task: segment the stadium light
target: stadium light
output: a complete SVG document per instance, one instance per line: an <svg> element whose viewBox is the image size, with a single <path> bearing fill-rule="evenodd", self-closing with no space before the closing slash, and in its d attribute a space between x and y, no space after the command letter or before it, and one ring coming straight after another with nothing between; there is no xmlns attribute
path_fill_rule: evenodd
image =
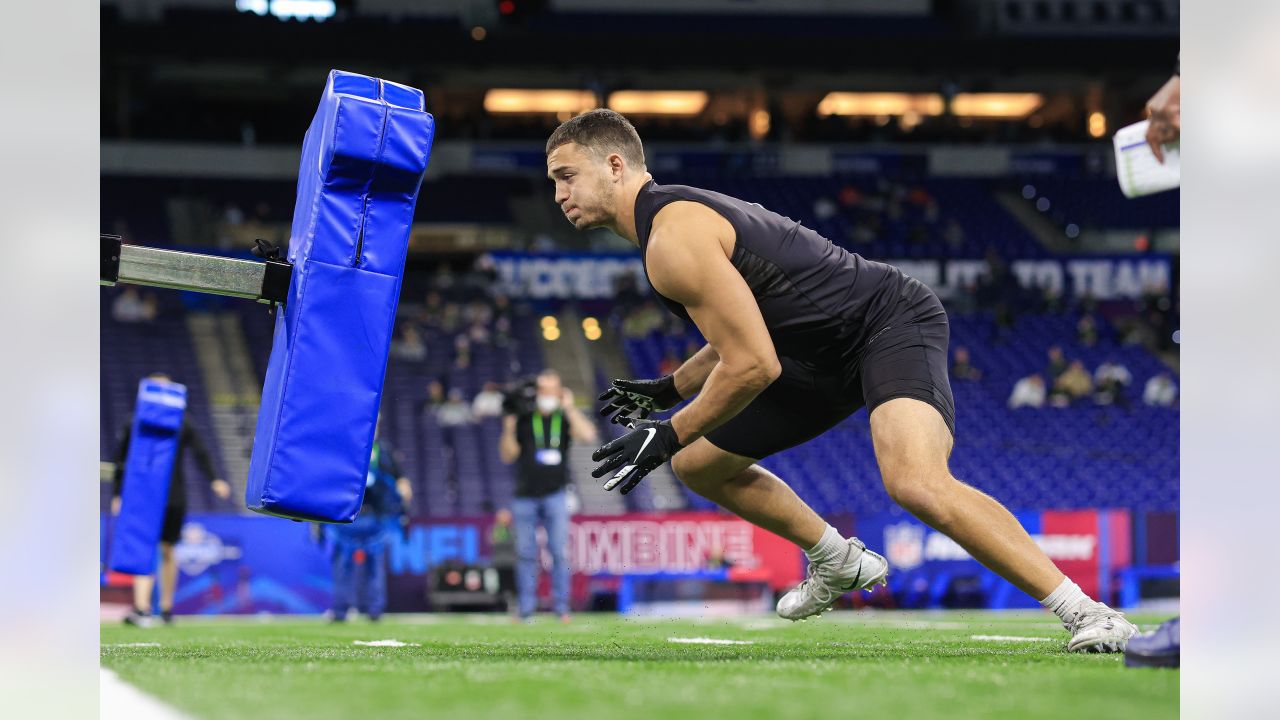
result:
<svg viewBox="0 0 1280 720"><path fill-rule="evenodd" d="M952 113L960 117L998 119L1024 119L1043 104L1043 96L1037 93L960 93L952 99Z"/></svg>
<svg viewBox="0 0 1280 720"><path fill-rule="evenodd" d="M692 116L700 114L708 103L708 94L703 91L628 91L616 91L609 96L608 107L622 114L682 116Z"/></svg>
<svg viewBox="0 0 1280 720"><path fill-rule="evenodd" d="M593 327L599 328L599 322L595 317L589 316L582 319L582 326L585 331Z"/></svg>
<svg viewBox="0 0 1280 720"><path fill-rule="evenodd" d="M294 19L303 20L312 19L320 21L333 17L336 11L336 4L334 0L236 0L235 6L238 11L253 13L260 16L271 15L283 20Z"/></svg>
<svg viewBox="0 0 1280 720"><path fill-rule="evenodd" d="M541 326L544 330L551 328L555 328L559 325L557 319L551 315L547 315L542 318L540 322Z"/></svg>
<svg viewBox="0 0 1280 720"><path fill-rule="evenodd" d="M584 329L584 334L587 339L591 341L595 341L600 339L602 335L602 332L599 326L593 326Z"/></svg>
<svg viewBox="0 0 1280 720"><path fill-rule="evenodd" d="M1106 135L1107 128L1106 117L1101 111L1094 111L1089 115L1088 122L1088 131L1091 137L1100 138Z"/></svg>
<svg viewBox="0 0 1280 720"><path fill-rule="evenodd" d="M543 334L544 338L548 341L556 341L560 336L560 331L557 326L544 327Z"/></svg>
<svg viewBox="0 0 1280 720"><path fill-rule="evenodd" d="M885 92L881 93L859 92L829 92L818 104L817 111L820 116L829 116L833 115L871 117L884 116L899 116L914 112L918 116L940 116L945 108L941 95L935 94L914 94Z"/></svg>
<svg viewBox="0 0 1280 720"><path fill-rule="evenodd" d="M517 89L491 89L486 92L484 100L484 108L487 112L512 114L516 113L537 114L579 113L593 108L597 105L594 93L584 90L539 90Z"/></svg>

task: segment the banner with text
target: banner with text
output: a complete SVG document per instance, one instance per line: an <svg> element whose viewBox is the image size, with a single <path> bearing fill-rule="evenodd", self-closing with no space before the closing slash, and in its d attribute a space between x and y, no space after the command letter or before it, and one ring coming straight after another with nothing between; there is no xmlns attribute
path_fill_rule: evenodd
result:
<svg viewBox="0 0 1280 720"><path fill-rule="evenodd" d="M857 519L856 531L862 540L885 555L891 567L891 586L900 607L986 606L990 608L1039 607L1038 598L1031 598L977 562L952 539L899 511ZM1108 602L1115 572L1132 564L1130 517L1128 510L1075 510L1015 512L1017 519L1054 563L1092 597Z"/></svg>
<svg viewBox="0 0 1280 720"><path fill-rule="evenodd" d="M1172 259L1163 255L1105 257L1085 256L1062 258L1013 260L1009 264L1011 273L1024 288L1051 288L1066 297L1090 294L1099 301L1137 299L1153 289L1167 295L1172 281ZM492 253L498 272L509 292L530 299L606 299L613 296L617 276L626 273L634 275L640 288L648 288L641 258L635 254L533 254ZM950 260L886 260L929 286L943 299L956 296L979 281L986 271L986 262L979 259L954 259Z"/></svg>

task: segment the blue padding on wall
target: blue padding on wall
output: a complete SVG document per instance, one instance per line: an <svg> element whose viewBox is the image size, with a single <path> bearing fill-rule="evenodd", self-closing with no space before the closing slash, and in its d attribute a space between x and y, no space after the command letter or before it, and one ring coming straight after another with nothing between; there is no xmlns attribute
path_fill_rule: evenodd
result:
<svg viewBox="0 0 1280 720"><path fill-rule="evenodd" d="M140 383L127 453L124 464L120 511L115 520L111 548L110 567L116 571L138 575L150 575L155 568L156 548L160 534L186 406L187 391L185 386L173 382L144 379Z"/></svg>
<svg viewBox="0 0 1280 720"><path fill-rule="evenodd" d="M305 520L352 522L362 502L413 214L434 136L434 119L424 111L423 93L419 90L356 74L332 71L316 114L304 140L289 252L294 268L287 303L278 317L263 392L246 492L246 505L257 512Z"/></svg>

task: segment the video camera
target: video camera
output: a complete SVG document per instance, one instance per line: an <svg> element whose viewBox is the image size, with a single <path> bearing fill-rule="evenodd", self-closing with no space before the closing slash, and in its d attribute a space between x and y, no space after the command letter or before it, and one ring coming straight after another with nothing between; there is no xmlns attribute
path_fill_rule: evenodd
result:
<svg viewBox="0 0 1280 720"><path fill-rule="evenodd" d="M533 414L536 409L536 377L526 377L513 382L502 389L503 397L502 410L504 414L510 414L520 416Z"/></svg>

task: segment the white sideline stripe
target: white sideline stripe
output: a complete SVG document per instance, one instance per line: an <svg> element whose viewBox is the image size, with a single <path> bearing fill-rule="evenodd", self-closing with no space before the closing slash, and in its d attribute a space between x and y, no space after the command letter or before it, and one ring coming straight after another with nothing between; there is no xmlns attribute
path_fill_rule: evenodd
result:
<svg viewBox="0 0 1280 720"><path fill-rule="evenodd" d="M100 720L189 720L187 716L120 679L113 671L101 667L99 684L100 702Z"/></svg>
<svg viewBox="0 0 1280 720"><path fill-rule="evenodd" d="M384 640L367 641L357 640L353 641L353 644L359 646L382 647L420 647L419 643L407 643L392 639L386 639Z"/></svg>
<svg viewBox="0 0 1280 720"><path fill-rule="evenodd" d="M754 644L754 641L748 641L710 638L702 637L691 638L669 637L668 642L687 644L735 645L749 645Z"/></svg>
<svg viewBox="0 0 1280 720"><path fill-rule="evenodd" d="M1054 638L1017 636L993 635L972 635L970 639L974 640L998 642L1022 642L1026 641L1047 642L1054 642Z"/></svg>

